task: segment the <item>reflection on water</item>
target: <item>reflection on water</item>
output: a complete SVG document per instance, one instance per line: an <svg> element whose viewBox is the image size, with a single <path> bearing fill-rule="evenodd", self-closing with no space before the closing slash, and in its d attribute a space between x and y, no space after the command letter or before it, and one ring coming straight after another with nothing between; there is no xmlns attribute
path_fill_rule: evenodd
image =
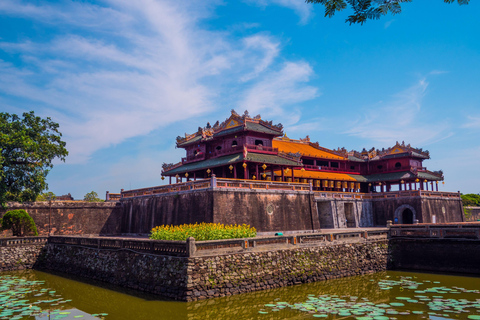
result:
<svg viewBox="0 0 480 320"><path fill-rule="evenodd" d="M312 319L322 317L327 320L338 319L382 320L393 319L462 319L480 320L480 295L480 278L406 272L391 271L368 275L326 281L195 302L181 302L160 300L157 296L148 295L113 287L97 282L85 282L37 271L1 273L0 278L8 283L0 283L0 319L134 319L293 319ZM13 308L18 308L15 312L9 313ZM32 313L30 306L37 310ZM17 284L23 282L23 288Z"/></svg>

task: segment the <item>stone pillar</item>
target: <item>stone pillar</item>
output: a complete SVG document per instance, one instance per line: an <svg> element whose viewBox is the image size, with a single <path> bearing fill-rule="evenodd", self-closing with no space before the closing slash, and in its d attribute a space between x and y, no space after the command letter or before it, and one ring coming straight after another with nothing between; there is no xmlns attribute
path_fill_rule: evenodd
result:
<svg viewBox="0 0 480 320"><path fill-rule="evenodd" d="M194 256L194 255L196 251L196 247L195 240L193 237L188 237L186 241L186 246L187 256L190 257Z"/></svg>
<svg viewBox="0 0 480 320"><path fill-rule="evenodd" d="M216 175L214 174L212 174L211 179L211 186L214 190L217 186L217 182Z"/></svg>

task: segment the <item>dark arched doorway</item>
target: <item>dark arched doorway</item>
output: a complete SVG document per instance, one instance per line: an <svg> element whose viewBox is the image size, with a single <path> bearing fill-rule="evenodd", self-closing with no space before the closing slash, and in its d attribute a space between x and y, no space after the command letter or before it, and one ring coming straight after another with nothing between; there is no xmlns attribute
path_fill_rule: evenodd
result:
<svg viewBox="0 0 480 320"><path fill-rule="evenodd" d="M403 210L402 215L402 223L405 224L413 224L413 218L414 220L413 213L409 208L407 208Z"/></svg>

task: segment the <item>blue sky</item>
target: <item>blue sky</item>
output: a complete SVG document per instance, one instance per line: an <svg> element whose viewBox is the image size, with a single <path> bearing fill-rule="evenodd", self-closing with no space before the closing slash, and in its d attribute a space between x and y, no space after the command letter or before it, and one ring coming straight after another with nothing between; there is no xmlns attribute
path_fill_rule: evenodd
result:
<svg viewBox="0 0 480 320"><path fill-rule="evenodd" d="M443 169L445 176L444 190L480 194L480 3L473 1L467 6L444 4L442 0L415 1L403 5L403 13L359 26L344 23L348 12L324 19L322 6L306 4L301 0L189 1L138 0L82 1L40 1L2 0L0 4L0 111L19 114L31 110L44 117L49 116L59 124L70 153L65 163L57 163L47 178L50 190L57 194L71 193L77 200L94 189L102 198L106 192L160 185L161 163L177 162L184 154L183 149L175 149L175 137L195 132L199 126L228 118L232 108L241 114L245 110L284 125L286 134L292 138L309 137L324 147L354 149L391 147L399 140L430 151L431 159L423 163L431 170Z"/></svg>

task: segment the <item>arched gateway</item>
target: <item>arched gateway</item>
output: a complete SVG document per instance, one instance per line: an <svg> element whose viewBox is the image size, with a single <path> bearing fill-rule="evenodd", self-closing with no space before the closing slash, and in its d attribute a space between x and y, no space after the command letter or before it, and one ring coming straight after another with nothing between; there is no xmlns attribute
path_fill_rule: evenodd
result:
<svg viewBox="0 0 480 320"><path fill-rule="evenodd" d="M413 224L416 219L416 211L411 205L405 204L398 207L395 211L394 216L394 220L396 223L403 224Z"/></svg>

